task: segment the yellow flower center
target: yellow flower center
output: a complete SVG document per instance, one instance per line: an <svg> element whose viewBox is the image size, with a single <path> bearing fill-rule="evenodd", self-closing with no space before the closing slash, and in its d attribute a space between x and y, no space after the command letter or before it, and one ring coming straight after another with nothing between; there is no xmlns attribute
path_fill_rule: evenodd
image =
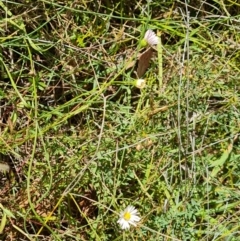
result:
<svg viewBox="0 0 240 241"><path fill-rule="evenodd" d="M131 217L131 213L127 212L123 215L123 218L127 221L129 221Z"/></svg>

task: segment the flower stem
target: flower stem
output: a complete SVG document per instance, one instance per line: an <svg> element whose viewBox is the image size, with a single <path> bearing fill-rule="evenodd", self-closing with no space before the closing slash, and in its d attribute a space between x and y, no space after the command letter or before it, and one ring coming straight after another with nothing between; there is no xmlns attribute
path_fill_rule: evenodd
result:
<svg viewBox="0 0 240 241"><path fill-rule="evenodd" d="M162 48L161 37L159 37L159 41L157 45L158 59L158 67L159 71L158 73L159 87L159 91L162 87L162 80L163 76L162 61Z"/></svg>

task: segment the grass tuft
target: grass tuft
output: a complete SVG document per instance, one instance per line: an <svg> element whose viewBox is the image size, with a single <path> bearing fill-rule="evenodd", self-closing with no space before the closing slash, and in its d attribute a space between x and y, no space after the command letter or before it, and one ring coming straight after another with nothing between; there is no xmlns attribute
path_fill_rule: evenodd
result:
<svg viewBox="0 0 240 241"><path fill-rule="evenodd" d="M239 15L240 5L235 1L164 1L141 1L85 0L54 1L46 0L6 1L0 3L0 150L0 240L150 240L226 240L237 241L240 233L239 214L240 153L239 136L240 131L239 46ZM117 224L120 212L129 205L133 205L141 215L141 220L136 227L132 226L130 231L123 231ZM162 39L158 46L141 47L140 43L147 29L151 29ZM136 82L138 78L144 79L146 84L137 89Z"/></svg>

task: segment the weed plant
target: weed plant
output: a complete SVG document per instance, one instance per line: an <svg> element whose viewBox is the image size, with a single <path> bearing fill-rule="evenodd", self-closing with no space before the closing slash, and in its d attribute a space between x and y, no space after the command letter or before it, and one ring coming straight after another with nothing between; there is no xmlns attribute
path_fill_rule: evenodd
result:
<svg viewBox="0 0 240 241"><path fill-rule="evenodd" d="M0 5L0 155L0 240L52 240L56 241L85 240L141 240L238 241L240 234L240 147L239 143L240 121L240 64L240 3L233 0L185 1L129 0L71 0L67 1L39 0L1 0ZM152 29L161 38L161 43L154 49L149 65L141 77L136 74L141 55L148 47L141 47L140 43L148 29ZM122 230L117 222L120 211L129 205L136 207L142 217L136 228L132 226L129 230ZM145 87L140 89L134 85L139 77L146 81Z"/></svg>

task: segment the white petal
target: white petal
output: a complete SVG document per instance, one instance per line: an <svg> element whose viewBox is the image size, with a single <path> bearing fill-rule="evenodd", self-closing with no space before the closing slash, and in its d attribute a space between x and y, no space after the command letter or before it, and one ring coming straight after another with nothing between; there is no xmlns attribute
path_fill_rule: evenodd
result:
<svg viewBox="0 0 240 241"><path fill-rule="evenodd" d="M147 30L145 34L144 38L148 43L150 45L157 45L159 41L159 40L158 36L154 33L155 32L151 30Z"/></svg>
<svg viewBox="0 0 240 241"><path fill-rule="evenodd" d="M150 37L155 35L155 33L151 30L147 30L144 37L146 39L150 38Z"/></svg>
<svg viewBox="0 0 240 241"><path fill-rule="evenodd" d="M120 212L120 217L117 222L120 226L120 228L125 229L129 229L130 227L130 225L137 226L137 222L139 222L141 218L139 216L138 210L133 206L129 205L125 210ZM130 216L129 220L126 220L125 217L125 215L128 213Z"/></svg>
<svg viewBox="0 0 240 241"><path fill-rule="evenodd" d="M136 222L137 220L137 222L140 221L141 218L140 217L136 215L132 215L131 220L132 221Z"/></svg>
<svg viewBox="0 0 240 241"><path fill-rule="evenodd" d="M117 221L122 229L129 229L130 227L130 225L128 221L126 221L122 218L121 218Z"/></svg>

